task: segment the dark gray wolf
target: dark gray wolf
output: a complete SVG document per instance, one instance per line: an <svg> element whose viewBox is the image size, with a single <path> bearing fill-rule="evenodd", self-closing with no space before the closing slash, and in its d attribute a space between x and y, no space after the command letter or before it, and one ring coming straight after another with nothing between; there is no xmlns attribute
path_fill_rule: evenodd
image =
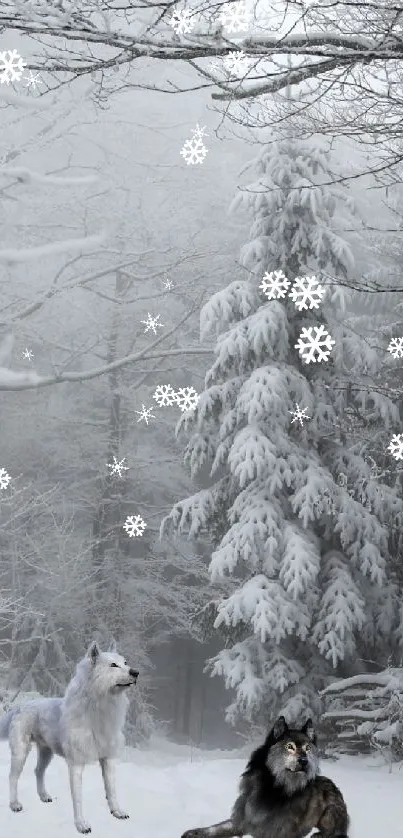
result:
<svg viewBox="0 0 403 838"><path fill-rule="evenodd" d="M33 742L37 745L38 759L35 771L38 795L43 802L51 802L51 798L45 789L44 774L54 754L64 757L68 765L71 792L73 804L75 825L79 833L89 833L91 828L84 818L82 811L82 772L86 764L99 761L102 772L106 796L110 811L117 819L130 817L120 809L117 801L112 758L116 756L120 748L124 744L123 729L129 701L126 693L127 689L137 681L138 672L131 668L115 648L103 653L93 641L86 655L77 665L75 674L68 686L64 698L47 698L30 701L20 707L11 710L0 721L0 739L8 738L11 752L10 785L10 806L13 812L21 812L22 806L18 799L18 781Z"/></svg>
<svg viewBox="0 0 403 838"><path fill-rule="evenodd" d="M261 747L253 752L240 783L239 795L234 805L230 819L208 827L192 829L185 832L181 838L230 838L247 835L257 838L303 838L315 828L320 832L318 838L347 838L349 820L346 805L340 791L332 781L318 774L318 754L314 729L310 718L300 730L288 727L283 716L280 716Z"/></svg>

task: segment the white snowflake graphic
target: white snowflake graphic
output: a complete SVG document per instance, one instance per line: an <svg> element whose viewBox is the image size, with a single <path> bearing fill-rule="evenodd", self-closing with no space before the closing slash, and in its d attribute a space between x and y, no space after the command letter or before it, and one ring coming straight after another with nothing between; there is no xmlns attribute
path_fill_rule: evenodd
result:
<svg viewBox="0 0 403 838"><path fill-rule="evenodd" d="M221 10L219 20L228 31L230 33L241 31L248 28L248 26L250 19L250 14L247 10L245 0L236 0L236 2L228 2L224 4Z"/></svg>
<svg viewBox="0 0 403 838"><path fill-rule="evenodd" d="M223 60L223 65L229 74L238 78L246 76L250 68L250 57L245 54L242 50L230 52Z"/></svg>
<svg viewBox="0 0 403 838"><path fill-rule="evenodd" d="M7 472L5 468L0 468L0 489L2 490L7 488L11 480L11 477Z"/></svg>
<svg viewBox="0 0 403 838"><path fill-rule="evenodd" d="M262 282L259 288L266 295L269 300L285 298L287 291L291 284L291 282L286 278L284 273L280 270L272 272L266 272L263 277Z"/></svg>
<svg viewBox="0 0 403 838"><path fill-rule="evenodd" d="M0 83L10 84L10 82L20 80L24 69L26 65L19 54L17 50L0 51Z"/></svg>
<svg viewBox="0 0 403 838"><path fill-rule="evenodd" d="M326 290L323 286L321 286L315 276L308 277L296 277L292 288L289 294L289 296L295 304L296 308L300 311L308 309L318 309Z"/></svg>
<svg viewBox="0 0 403 838"><path fill-rule="evenodd" d="M121 476L122 478L122 471L127 470L128 470L128 467L123 465L124 462L126 458L124 458L120 461L117 461L117 457L113 456L113 461L115 461L111 464L107 464L107 467L111 469L110 473L111 477L114 474L118 474L120 478Z"/></svg>
<svg viewBox="0 0 403 838"><path fill-rule="evenodd" d="M203 142L203 137L205 133L205 126L201 128L197 123L196 128L192 131L193 135L190 140L185 141L180 153L188 165L202 164L208 152L208 150Z"/></svg>
<svg viewBox="0 0 403 838"><path fill-rule="evenodd" d="M191 16L191 11L187 9L178 9L173 12L172 17L168 21L174 30L176 34L187 34L191 32L194 27L195 22L194 15L192 21Z"/></svg>
<svg viewBox="0 0 403 838"><path fill-rule="evenodd" d="M148 313L147 319L140 322L147 326L145 327L144 333L149 332L147 331L152 330L157 335L157 328L162 328L165 326L159 322L160 314L155 317Z"/></svg>
<svg viewBox="0 0 403 838"><path fill-rule="evenodd" d="M175 287L175 286L172 280L166 277L163 281L164 288L169 291L170 290Z"/></svg>
<svg viewBox="0 0 403 838"><path fill-rule="evenodd" d="M142 404L142 410L140 411L134 411L141 417L136 421L140 423L143 419L148 426L149 420L149 419L153 418L157 418L151 412L153 408L146 408L144 404Z"/></svg>
<svg viewBox="0 0 403 838"><path fill-rule="evenodd" d="M192 410L196 407L199 400L199 396L196 391L193 387L187 387L183 388L179 388L176 394L176 401L182 412L186 412Z"/></svg>
<svg viewBox="0 0 403 838"><path fill-rule="evenodd" d="M126 520L123 527L130 537L140 537L142 536L147 525L140 515L134 516L127 516Z"/></svg>
<svg viewBox="0 0 403 838"><path fill-rule="evenodd" d="M32 351L27 348L24 351L22 356L23 358L31 361L33 358L34 357Z"/></svg>
<svg viewBox="0 0 403 838"><path fill-rule="evenodd" d="M310 363L311 361L315 363L323 360L327 361L335 342L322 324L320 327L303 327L297 343L295 347L306 364ZM315 336L312 335L315 331Z"/></svg>
<svg viewBox="0 0 403 838"><path fill-rule="evenodd" d="M387 451L391 453L396 460L396 461L403 460L403 434L396 434L392 436L392 439L388 447Z"/></svg>
<svg viewBox="0 0 403 838"><path fill-rule="evenodd" d="M154 393L153 397L159 407L170 406L177 403L177 395L175 391L170 384L166 385L158 385Z"/></svg>
<svg viewBox="0 0 403 838"><path fill-rule="evenodd" d="M387 349L387 351L391 353L392 357L396 359L403 357L403 336L398 338L392 338Z"/></svg>
<svg viewBox="0 0 403 838"><path fill-rule="evenodd" d="M301 425L302 427L303 425L303 420L306 419L310 419L311 417L306 414L307 408L302 409L300 408L298 403L296 403L296 410L294 411L287 411L294 417L291 421L291 424L297 421L299 421Z"/></svg>
<svg viewBox="0 0 403 838"><path fill-rule="evenodd" d="M31 70L30 71L30 75L24 77L27 82L26 87L30 87L34 89L39 85L37 84L43 84L43 83L39 78L39 74L33 74Z"/></svg>

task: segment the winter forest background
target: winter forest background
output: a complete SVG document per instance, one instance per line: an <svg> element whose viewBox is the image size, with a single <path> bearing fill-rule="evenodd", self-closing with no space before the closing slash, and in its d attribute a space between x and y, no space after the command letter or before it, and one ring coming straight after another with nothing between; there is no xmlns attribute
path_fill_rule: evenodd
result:
<svg viewBox="0 0 403 838"><path fill-rule="evenodd" d="M402 5L390 2L258 2L247 7L243 24L232 12L240 3L145 3L92 0L0 0L0 288L0 409L1 699L5 707L27 693L60 694L92 636L107 644L113 636L142 674L130 731L135 740L162 726L174 738L208 746L232 744L280 710L293 722L308 713L321 722L323 734L345 748L387 747L400 755L403 682L402 460L403 454L402 107ZM326 359L306 364L297 347L302 330L322 326L335 342ZM326 292L316 307L297 305L295 278L315 276ZM158 386L183 395L191 386L200 396L195 409L182 412L180 400L160 407L154 397ZM180 151L198 127L204 128L205 159L189 165ZM16 80L3 67L12 49L26 62L23 78ZM176 10L188 10L193 30L177 32L169 21ZM128 516L139 516L147 524L143 534L131 538L123 526ZM270 293L267 276L277 276L281 293ZM242 51L244 62L228 62L228 55ZM125 460L121 477L108 465ZM308 419L294 420L298 404ZM154 331L142 322L159 317Z"/></svg>

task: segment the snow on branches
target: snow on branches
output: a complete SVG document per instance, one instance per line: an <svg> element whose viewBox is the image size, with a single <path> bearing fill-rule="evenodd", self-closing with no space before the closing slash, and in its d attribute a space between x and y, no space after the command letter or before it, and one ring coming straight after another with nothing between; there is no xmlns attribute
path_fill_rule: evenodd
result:
<svg viewBox="0 0 403 838"><path fill-rule="evenodd" d="M209 467L213 485L178 503L162 525L193 537L211 537L213 547L209 572L214 584L228 582L228 594L218 596L213 624L226 646L209 664L213 674L220 674L236 694L226 716L233 722L238 714L251 719L264 703L265 713L283 711L290 715L318 710L317 689L340 662L355 660L358 642L372 641L369 625L379 626L378 643L397 621L396 604L389 586L388 523L403 525L403 504L391 487L383 487L383 500L368 486L369 468L363 453L341 443L337 427L345 409L369 400L368 379L352 395L336 384L350 358L357 358L356 377L365 366L366 345L340 315L348 299L345 280L354 261L347 245L333 229L336 208L346 203L324 186L315 190L315 201L308 199L308 186L326 178L328 164L320 149L294 141L268 144L254 162L255 178L237 198L253 214L249 242L241 249L241 263L250 273L249 281L235 280L205 304L200 317L202 336L217 334L214 362L206 374L205 389L193 414L179 427L189 435L185 456L194 474ZM305 364L296 349L297 335L317 324L316 305L304 307L300 291L312 291L321 308L320 317L336 343L327 364ZM372 419L387 427L395 414L390 399L378 396L371 401ZM288 282L307 275L332 275L324 296L315 280L306 289L298 282L293 297L287 297ZM263 301L258 282L272 274L283 282L281 293ZM290 423L290 411L295 404L306 405L311 420L299 428ZM346 474L355 496L337 481L340 473ZM384 611L381 598L393 597Z"/></svg>

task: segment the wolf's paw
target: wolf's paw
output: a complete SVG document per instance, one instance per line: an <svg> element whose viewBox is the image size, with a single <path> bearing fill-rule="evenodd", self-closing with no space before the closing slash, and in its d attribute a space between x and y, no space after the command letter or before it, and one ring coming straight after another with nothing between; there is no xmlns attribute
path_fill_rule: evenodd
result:
<svg viewBox="0 0 403 838"><path fill-rule="evenodd" d="M194 829L189 830L185 831L181 837L182 838L204 838L205 834L205 830L202 828L196 828Z"/></svg>
<svg viewBox="0 0 403 838"><path fill-rule="evenodd" d="M86 821L82 820L77 820L75 823L76 828L78 832L83 834L87 834L91 832L91 827Z"/></svg>
<svg viewBox="0 0 403 838"><path fill-rule="evenodd" d="M18 801L13 801L11 802L10 803L10 809L14 812L18 812L22 811L23 807L21 803Z"/></svg>
<svg viewBox="0 0 403 838"><path fill-rule="evenodd" d="M129 819L129 816L130 815L118 808L115 808L110 810L112 815L117 818L120 819Z"/></svg>
<svg viewBox="0 0 403 838"><path fill-rule="evenodd" d="M45 803L49 803L53 801L52 797L48 794L46 793L40 795L40 800Z"/></svg>

